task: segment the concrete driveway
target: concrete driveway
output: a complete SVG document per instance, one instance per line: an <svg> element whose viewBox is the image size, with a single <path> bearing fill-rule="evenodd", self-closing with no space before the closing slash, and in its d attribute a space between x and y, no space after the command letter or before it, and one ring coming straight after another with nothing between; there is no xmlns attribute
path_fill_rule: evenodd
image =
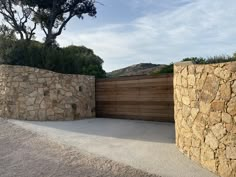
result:
<svg viewBox="0 0 236 177"><path fill-rule="evenodd" d="M32 122L11 120L11 122L21 126L24 128L38 133L44 135L53 140L61 143L74 146L79 148L81 152L94 154L98 156L102 156L121 163L132 166L132 167L165 177L217 177L214 174L204 169L197 164L191 161L176 149L175 142L174 124L170 123L149 122L129 120L109 119L98 119L89 119L77 121L57 122Z"/></svg>

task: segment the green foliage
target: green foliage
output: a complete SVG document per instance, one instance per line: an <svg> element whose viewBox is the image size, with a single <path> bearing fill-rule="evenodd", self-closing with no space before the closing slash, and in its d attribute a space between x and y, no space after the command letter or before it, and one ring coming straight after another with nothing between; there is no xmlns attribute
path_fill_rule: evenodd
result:
<svg viewBox="0 0 236 177"><path fill-rule="evenodd" d="M34 8L33 12L34 16L33 21L40 25L46 36L45 41L46 46L51 46L55 44L57 36L61 35L62 32L65 28L68 22L74 17L78 17L79 19L83 19L85 15L93 17L97 14L97 9L96 11L95 2L97 1L91 0L38 0L24 0L25 4L31 7L30 9Z"/></svg>
<svg viewBox="0 0 236 177"><path fill-rule="evenodd" d="M234 53L232 58L236 59L236 52Z"/></svg>
<svg viewBox="0 0 236 177"><path fill-rule="evenodd" d="M33 40L35 36L35 31L38 25L40 26L45 35L45 43L48 47L56 44L56 39L62 32L66 27L67 24L72 18L77 17L82 20L86 16L96 17L97 11L95 5L97 2L93 0L0 0L0 17L4 20L0 23L6 25L22 40Z"/></svg>
<svg viewBox="0 0 236 177"><path fill-rule="evenodd" d="M233 56L228 56L224 55L216 56L205 58L200 58L196 57L188 58L183 59L182 61L191 61L196 64L209 64L220 63L229 62L236 61L236 54L235 52Z"/></svg>
<svg viewBox="0 0 236 177"><path fill-rule="evenodd" d="M152 73L152 75L156 75L163 74L173 73L173 65L175 64L172 63L168 65L167 65L164 67L159 71Z"/></svg>
<svg viewBox="0 0 236 177"><path fill-rule="evenodd" d="M185 58L181 61L192 61L193 63L200 64L205 64L206 63L206 59L199 57L201 58L196 57L193 57L189 58Z"/></svg>
<svg viewBox="0 0 236 177"><path fill-rule="evenodd" d="M1 19L3 19L0 26L4 26L12 33L19 35L20 39L23 39L30 40L34 37L37 23L33 22L33 11L31 11L35 8L31 8L25 4L25 0L1 0L0 3L0 15Z"/></svg>
<svg viewBox="0 0 236 177"><path fill-rule="evenodd" d="M236 53L234 53L233 56L228 56L224 55L211 57L205 58L199 57L195 57L185 58L181 60L183 61L191 61L195 64L209 64L220 63L236 61ZM160 71L152 73L154 75L169 73L173 73L173 63L170 64L161 69Z"/></svg>
<svg viewBox="0 0 236 177"><path fill-rule="evenodd" d="M35 67L49 70L61 73L70 74L78 74L93 75L99 78L105 77L106 73L102 68L103 61L100 57L96 56L92 50L85 47L71 46L63 48L55 47L45 47L45 45L35 41L30 41L32 42L21 40L16 41L4 39L0 39L0 53L1 63L3 64L18 65Z"/></svg>
<svg viewBox="0 0 236 177"><path fill-rule="evenodd" d="M206 64L220 63L229 62L236 61L236 57L234 56L235 54L232 56L227 56L223 55L219 56L210 57L206 59Z"/></svg>

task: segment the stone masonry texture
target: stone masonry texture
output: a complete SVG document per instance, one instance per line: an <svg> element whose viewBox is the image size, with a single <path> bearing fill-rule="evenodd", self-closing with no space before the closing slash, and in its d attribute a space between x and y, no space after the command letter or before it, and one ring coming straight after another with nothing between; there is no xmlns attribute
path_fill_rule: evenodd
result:
<svg viewBox="0 0 236 177"><path fill-rule="evenodd" d="M95 79L93 76L71 75L61 74L45 70L35 68L18 66L0 65L0 117L24 120L75 120L83 118L95 117Z"/></svg>
<svg viewBox="0 0 236 177"><path fill-rule="evenodd" d="M174 92L175 112L176 134L176 143L178 148L191 159L199 163L204 167L222 177L236 177L236 62L223 63L219 64L199 65L184 62L175 64L174 69Z"/></svg>

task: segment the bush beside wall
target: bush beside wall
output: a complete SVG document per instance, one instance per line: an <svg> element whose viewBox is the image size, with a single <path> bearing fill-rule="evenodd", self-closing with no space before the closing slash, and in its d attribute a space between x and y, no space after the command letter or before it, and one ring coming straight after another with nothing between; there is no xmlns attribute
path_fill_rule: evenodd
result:
<svg viewBox="0 0 236 177"><path fill-rule="evenodd" d="M82 46L70 46L62 48L55 46L50 47L46 47L39 42L35 41L30 41L7 39L0 37L0 64L15 65L35 67L42 69L45 69L60 73L67 74L77 74L92 75L98 78L102 78L106 77L106 72L102 69L103 60L99 56L95 55L92 50Z"/></svg>

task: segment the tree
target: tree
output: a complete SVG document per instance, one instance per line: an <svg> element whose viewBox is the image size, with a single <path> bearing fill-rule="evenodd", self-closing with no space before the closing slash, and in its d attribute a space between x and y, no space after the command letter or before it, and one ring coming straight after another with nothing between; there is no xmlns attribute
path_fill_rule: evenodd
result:
<svg viewBox="0 0 236 177"><path fill-rule="evenodd" d="M15 40L16 38L14 32L14 30L10 29L10 28L3 24L4 25L0 25L0 37L3 38Z"/></svg>
<svg viewBox="0 0 236 177"><path fill-rule="evenodd" d="M34 22L39 23L46 36L45 41L45 45L49 46L53 45L56 41L56 38L60 35L67 24L72 18L76 16L80 19L83 19L86 14L92 17L94 17L97 13L94 0L40 0L26 0L28 5L35 8L30 9L34 12Z"/></svg>
<svg viewBox="0 0 236 177"><path fill-rule="evenodd" d="M236 51L233 55L233 58L236 59Z"/></svg>
<svg viewBox="0 0 236 177"><path fill-rule="evenodd" d="M19 34L21 40L31 40L33 37L35 33L34 32L37 26L36 22L31 22L33 21L33 17L32 10L30 9L34 9L33 7L29 7L25 2L24 0L1 0L0 3L0 13L3 17L4 20L6 24L2 24L4 28L0 28L2 33L4 29L6 33L6 28L12 32Z"/></svg>

